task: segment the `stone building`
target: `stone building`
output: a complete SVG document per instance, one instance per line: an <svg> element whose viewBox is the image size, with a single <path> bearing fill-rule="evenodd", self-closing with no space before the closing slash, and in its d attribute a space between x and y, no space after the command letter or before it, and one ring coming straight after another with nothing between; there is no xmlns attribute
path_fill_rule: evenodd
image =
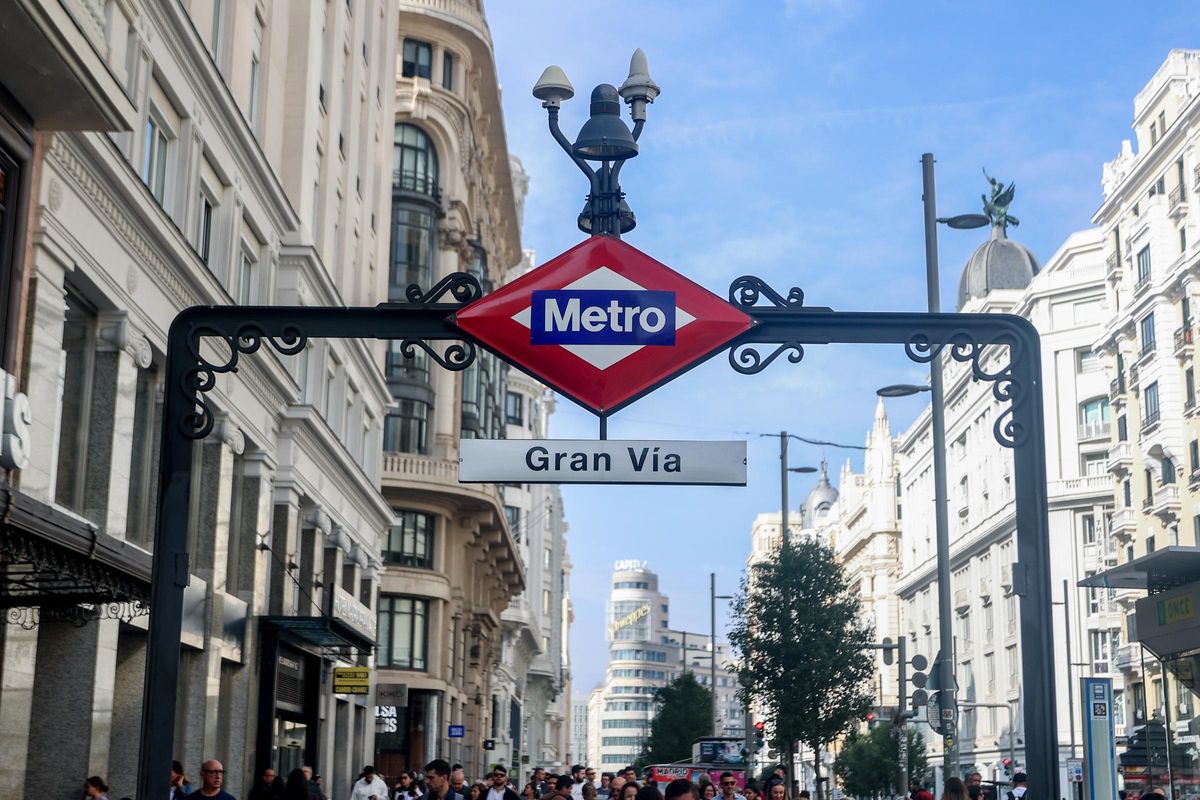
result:
<svg viewBox="0 0 1200 800"><path fill-rule="evenodd" d="M1107 317L1100 235L1096 229L1072 234L1043 267L1029 251L1010 237L1001 223L967 261L960 282L958 309L963 312L1010 313L1028 318L1041 334L1053 598L1056 604L1055 618L1048 621L1055 644L1059 757L1064 785L1071 742L1081 742L1080 724L1071 717L1069 698L1078 699L1078 678L1085 676L1117 677L1110 654L1120 627L1107 598L1076 588L1077 581L1105 567L1113 554L1104 523L1111 507L1111 480L1107 473L1108 434L1111 423L1105 376L1092 346ZM998 445L992 429L1007 408L994 397L992 383L973 380L970 366L945 358L944 362L949 516L954 640L952 646L962 718L958 729L962 770L978 769L988 781L1006 778L1000 761L1013 750L1019 765L1024 761L1020 672L1019 597L1014 593L1015 529L1011 452ZM895 587L901 607L900 633L907 638L908 652L935 659L939 646L931 418L928 406L894 442L902 513L899 548L901 575ZM929 762L940 786L941 738L927 737ZM1009 353L993 349L984 354L981 366L992 372L1004 365Z"/></svg>
<svg viewBox="0 0 1200 800"><path fill-rule="evenodd" d="M484 352L462 373L441 369L419 348L407 356L395 341L386 356L386 380L395 404L384 422L383 494L398 519L388 535L380 587L379 681L398 701L380 709L387 731L378 737L374 760L384 774L420 768L434 756L462 763L470 775L480 775L492 758L483 741L510 727L511 707L500 708L493 684L503 655L506 624L503 617L511 599L526 590L529 572L515 519L509 520L508 487L457 482L459 438L501 438L506 432L506 406L510 372L503 363ZM391 245L384 291L389 299L403 302L407 285L416 284L427 289L450 272L471 272L488 292L522 261L518 218L525 188L515 184L506 143L490 34L479 0L398 0L396 59L389 224ZM511 639L530 654L541 648L540 633Z"/></svg>
<svg viewBox="0 0 1200 800"><path fill-rule="evenodd" d="M61 102L61 123L41 126L21 218L28 230L21 383L32 407L30 460L17 476L22 493L54 507L59 519L89 527L93 550L115 552L141 570L152 556L164 349L167 325L181 309L198 304L370 305L385 298L388 244L386 168L392 124L395 4L378 0L307 4L244 0L173 2L43 0L6 15L4 56L46 71L32 91L21 68L3 70L36 118ZM205 757L224 761L228 789L240 796L256 766L314 764L333 786L352 781L374 736L366 698L335 694L323 677L334 666L369 663L380 543L393 515L378 490L383 420L392 398L380 373L381 347L351 340L313 342L301 356L285 358L264 347L206 395L218 419L211 437L195 446L189 543L191 572L185 602L174 753L193 776ZM144 608L133 603L114 612L106 605L90 590L26 608L27 625L5 627L2 660L0 796L76 794L80 775L104 774L117 796L134 793L146 648ZM314 619L340 631L336 639L316 641L310 633Z"/></svg>
<svg viewBox="0 0 1200 800"><path fill-rule="evenodd" d="M1125 140L1116 158L1103 166L1103 202L1092 221L1102 229L1110 314L1095 341L1110 379L1108 397L1114 418L1107 464L1113 477L1114 503L1109 541L1113 561L1121 566L1088 583L1118 611L1109 659L1124 677L1123 710L1132 752L1123 762L1125 789L1136 792L1164 781L1167 736L1172 737L1171 758L1178 793L1200 776L1200 752L1193 743L1199 725L1192 666L1183 667L1158 645L1143 647L1134 606L1148 588L1161 591L1166 585L1148 585L1146 573L1161 573L1168 563L1171 585L1200 581L1200 564L1188 550L1200 543L1200 418L1197 414L1194 350L1197 277L1200 264L1200 106L1200 50L1173 50L1132 103L1135 143ZM1155 760L1146 759L1146 735L1160 739ZM1200 647L1200 637L1192 636L1191 648ZM1169 666L1164 675L1160 654Z"/></svg>

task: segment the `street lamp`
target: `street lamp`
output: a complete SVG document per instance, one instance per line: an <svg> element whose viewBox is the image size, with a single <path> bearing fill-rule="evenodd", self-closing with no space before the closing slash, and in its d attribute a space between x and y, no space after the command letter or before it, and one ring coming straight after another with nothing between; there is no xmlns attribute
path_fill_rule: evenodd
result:
<svg viewBox="0 0 1200 800"><path fill-rule="evenodd" d="M713 736L719 735L717 716L718 707L716 687L716 657L717 651L716 628L716 600L721 599L735 599L731 595L716 595L716 577L714 571L710 576L711 645L710 662L710 685L712 701L712 716Z"/></svg>
<svg viewBox="0 0 1200 800"><path fill-rule="evenodd" d="M638 154L638 141L645 124L647 107L662 91L650 76L647 59L640 47L632 56L628 76L619 89L611 84L600 84L593 89L590 99L590 115L572 144L559 128L559 112L562 103L574 96L574 89L562 68L553 65L546 68L533 89L533 94L547 110L549 128L554 139L589 180L590 191L577 221L579 229L593 236L606 235L617 238L636 227L636 218L625 200L619 184L619 174L626 160ZM634 124L632 132L620 118L620 102L622 98L630 107L630 115ZM590 165L589 161L600 163L599 170Z"/></svg>
<svg viewBox="0 0 1200 800"><path fill-rule="evenodd" d="M905 384L893 384L876 389L877 396L887 398L896 398L910 396L923 392L931 391L931 387L927 385Z"/></svg>
<svg viewBox="0 0 1200 800"><path fill-rule="evenodd" d="M939 685L939 707L942 711L943 767L948 776L959 777L959 755L957 729L956 685L954 676L951 583L945 431L942 361L939 354L930 359L931 424L935 481L935 512L939 623L939 648L936 667ZM922 166L923 200L928 312L940 313L940 288L937 237L937 224L941 223L955 229L969 229L986 226L991 220L984 215L969 214L939 219L936 213L934 154L924 153L921 160ZM949 715L944 713L947 707L951 710Z"/></svg>

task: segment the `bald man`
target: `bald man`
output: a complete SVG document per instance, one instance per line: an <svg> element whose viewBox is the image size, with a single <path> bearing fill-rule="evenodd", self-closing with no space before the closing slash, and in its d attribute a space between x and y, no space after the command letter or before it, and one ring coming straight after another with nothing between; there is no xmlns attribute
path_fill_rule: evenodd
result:
<svg viewBox="0 0 1200 800"><path fill-rule="evenodd" d="M222 789L224 773L225 771L221 762L211 759L203 762L200 769L201 781L201 788L197 791L200 796L214 800L236 800L233 796Z"/></svg>

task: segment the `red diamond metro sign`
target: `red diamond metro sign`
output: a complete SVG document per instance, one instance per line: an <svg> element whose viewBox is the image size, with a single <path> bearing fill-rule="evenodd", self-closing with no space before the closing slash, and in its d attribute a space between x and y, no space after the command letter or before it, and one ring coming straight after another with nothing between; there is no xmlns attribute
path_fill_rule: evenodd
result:
<svg viewBox="0 0 1200 800"><path fill-rule="evenodd" d="M600 414L611 413L688 369L751 327L753 320L733 305L620 240L597 235L576 246L493 293L456 312L454 323L509 361L565 395Z"/></svg>

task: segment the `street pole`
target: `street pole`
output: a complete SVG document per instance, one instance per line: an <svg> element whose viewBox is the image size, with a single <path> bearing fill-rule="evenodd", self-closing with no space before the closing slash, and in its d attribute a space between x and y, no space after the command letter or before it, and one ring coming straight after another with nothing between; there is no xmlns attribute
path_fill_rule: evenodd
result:
<svg viewBox="0 0 1200 800"><path fill-rule="evenodd" d="M1072 674L1072 658L1069 604L1068 600L1069 592L1069 580L1063 579L1063 602L1064 630L1066 661L1066 690L1068 697L1071 758L1077 757L1076 744L1074 697Z"/></svg>
<svg viewBox="0 0 1200 800"><path fill-rule="evenodd" d="M780 435L781 497L782 505L780 534L781 532L781 543L785 543L788 529L788 435L786 431L781 431Z"/></svg>
<svg viewBox="0 0 1200 800"><path fill-rule="evenodd" d="M908 730L907 663L906 636L899 635L897 644L898 666L898 711L897 718L899 722L899 749L901 765L901 784L899 788L901 792L907 792L909 785L909 771Z"/></svg>
<svg viewBox="0 0 1200 800"><path fill-rule="evenodd" d="M716 637L716 588L715 571L710 576L710 617L711 627L710 680L711 699L712 713L712 736L719 736L717 714L718 706L717 702L716 669L717 644Z"/></svg>
<svg viewBox="0 0 1200 800"><path fill-rule="evenodd" d="M940 355L930 360L931 410L935 488L935 514L940 647L936 667L939 680L939 708L942 713L943 763L946 778L959 776L959 759L957 735L957 702L955 690L949 533L948 524L946 452L942 360ZM940 313L940 292L936 222L936 205L933 154L927 153L922 155L923 198L928 312ZM949 707L950 715L944 714Z"/></svg>

